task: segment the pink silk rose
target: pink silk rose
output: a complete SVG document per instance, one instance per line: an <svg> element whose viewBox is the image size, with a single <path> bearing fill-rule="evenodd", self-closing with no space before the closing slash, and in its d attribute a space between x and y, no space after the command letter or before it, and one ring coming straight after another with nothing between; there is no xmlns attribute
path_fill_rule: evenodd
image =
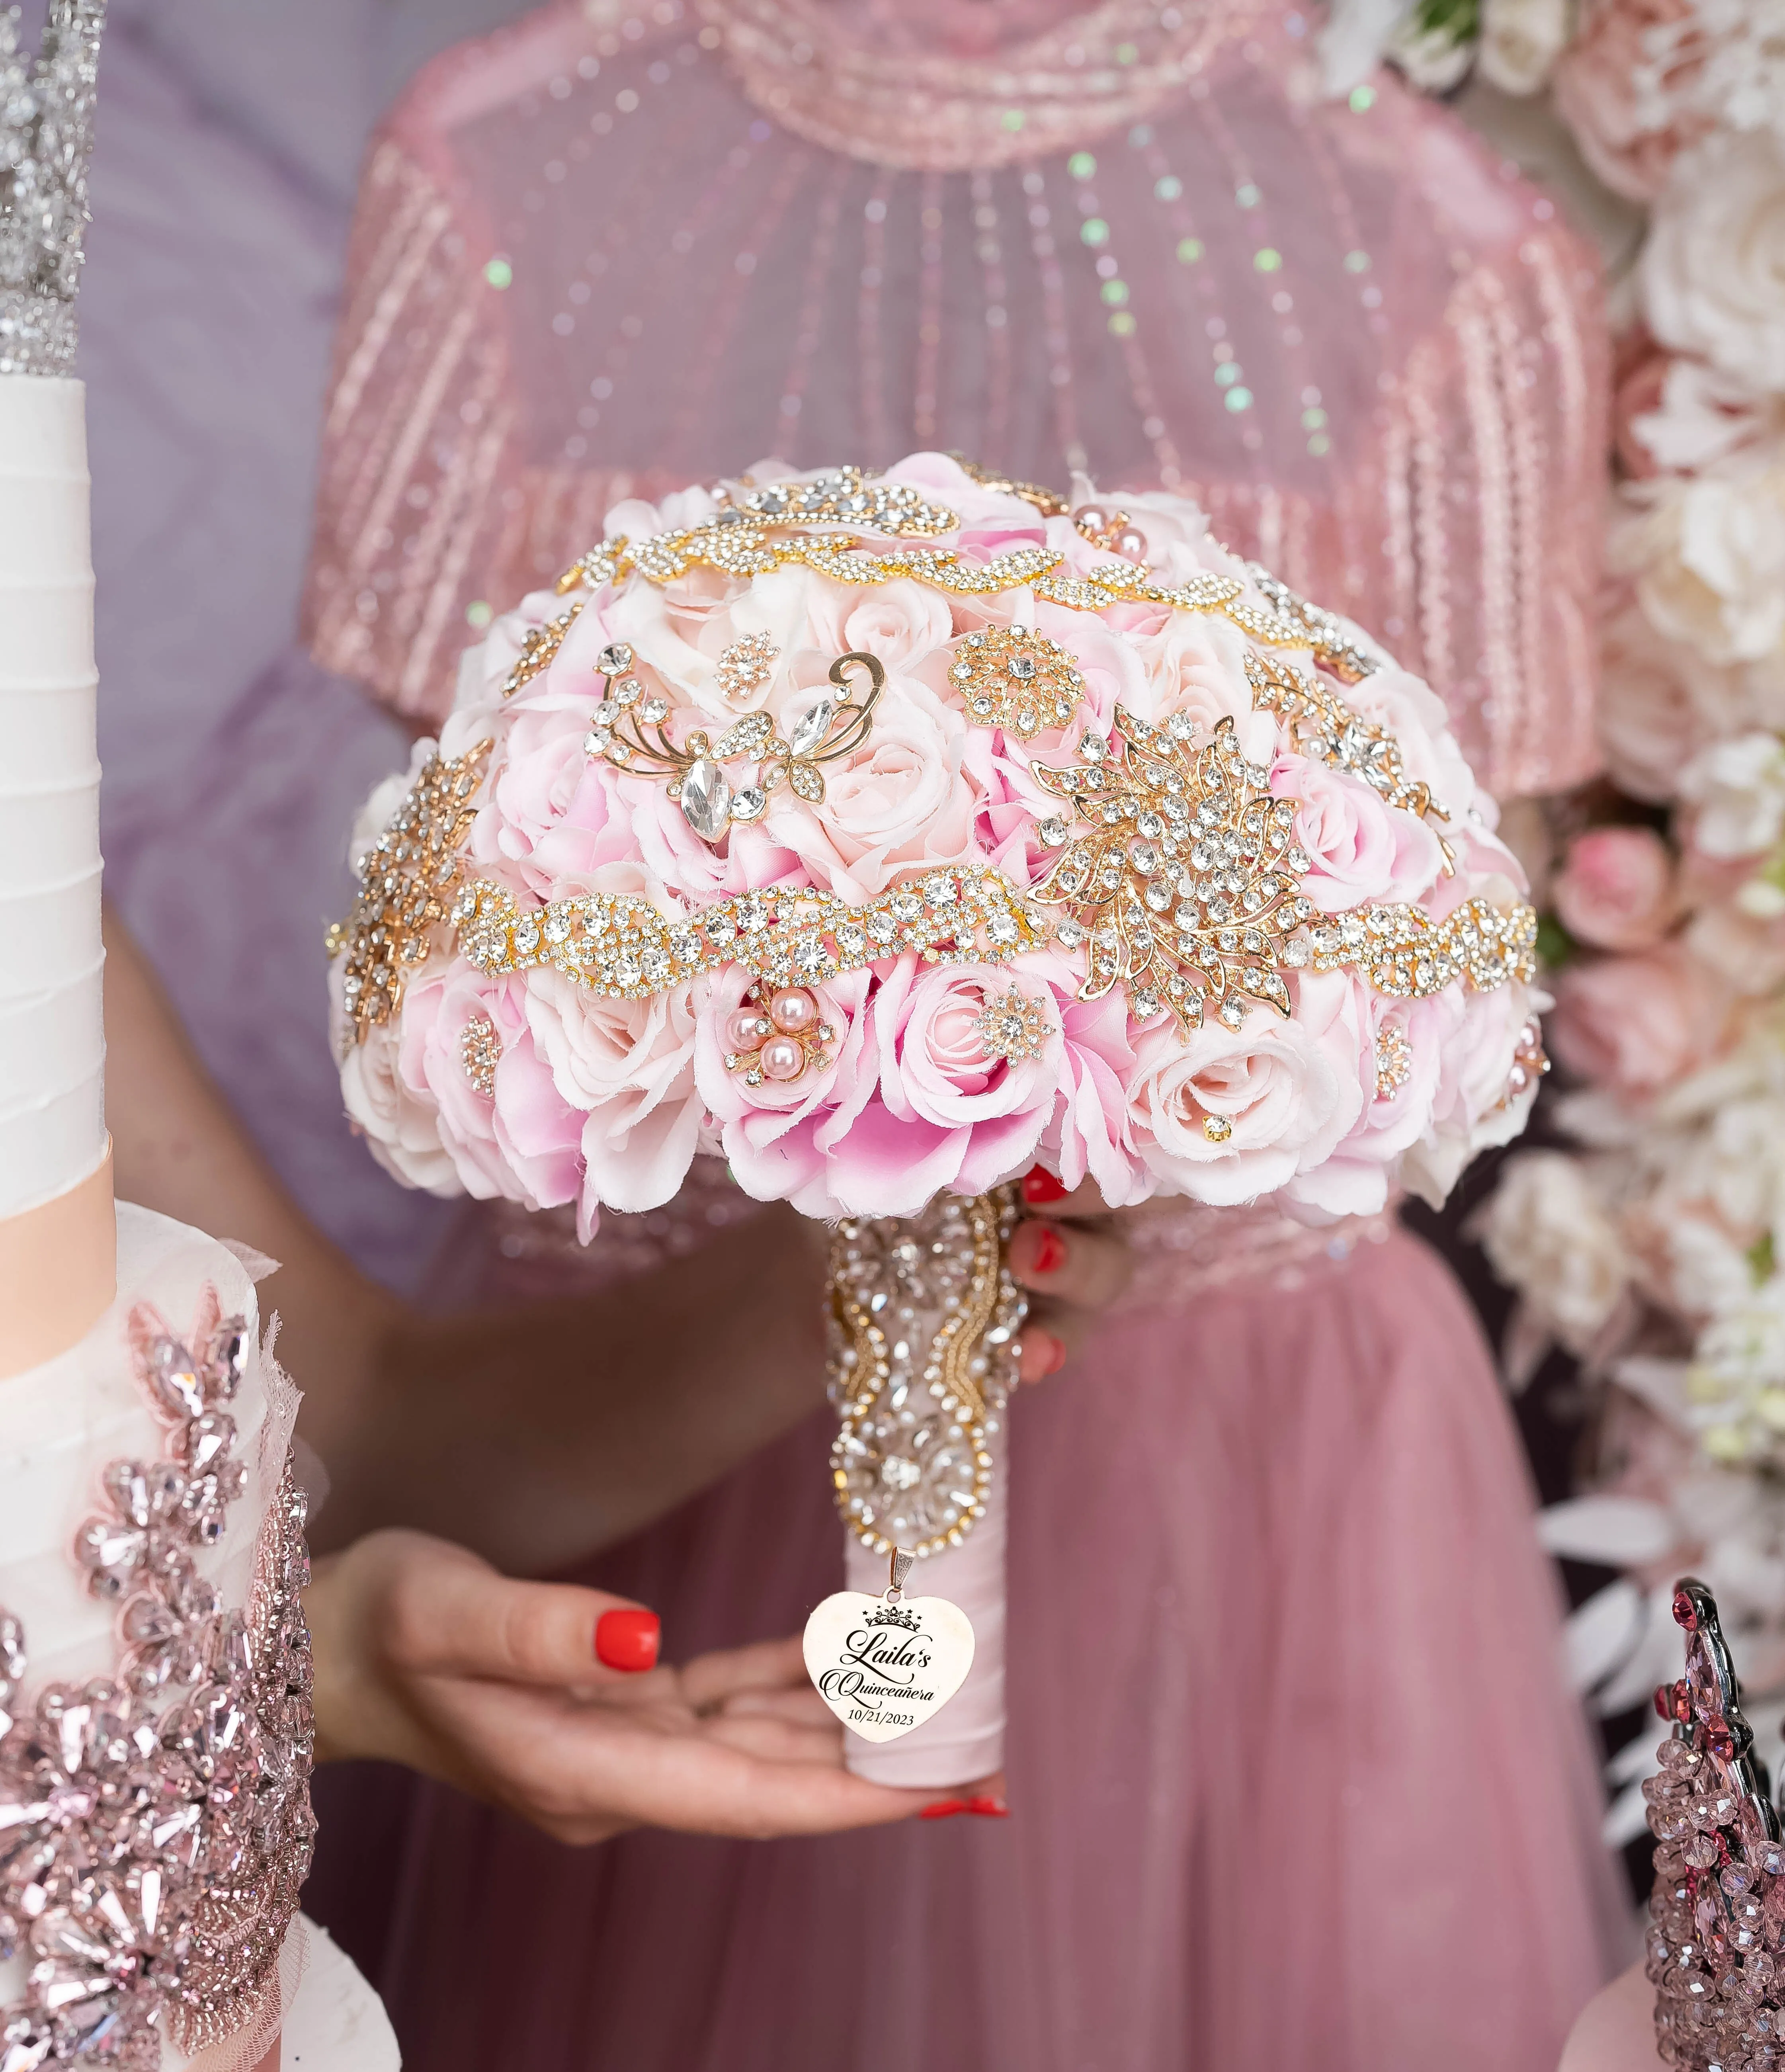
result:
<svg viewBox="0 0 1785 2072"><path fill-rule="evenodd" d="M1401 1175L1410 1190L1433 1207L1441 1207L1468 1162L1483 1150L1512 1141L1523 1128L1539 1083L1538 1075L1527 1071L1522 1087L1515 1087L1512 1077L1529 1024L1552 1005L1548 996L1523 983L1512 983L1489 993L1446 994L1421 1005L1438 1011L1424 1019L1427 1030L1442 1030L1438 1084L1434 1092L1430 1125L1418 1143L1409 1148Z"/></svg>
<svg viewBox="0 0 1785 2072"><path fill-rule="evenodd" d="M1296 836L1312 862L1300 888L1322 911L1334 914L1368 903L1416 901L1429 890L1442 873L1443 857L1437 837L1420 816L1388 804L1364 781L1299 755L1285 753L1276 757L1270 786L1274 796L1297 801Z"/></svg>
<svg viewBox="0 0 1785 2072"><path fill-rule="evenodd" d="M1425 1000L1404 1001L1376 994L1359 979L1347 976L1352 997L1344 1013L1344 1026L1355 1034L1358 1050L1356 1069L1366 1092L1362 1109L1327 1161L1291 1182L1285 1194L1302 1206L1332 1215L1377 1213L1389 1204L1390 1170L1431 1133L1442 1083L1446 1047L1455 1040L1465 1010L1461 996L1452 989ZM1385 1063L1401 1063L1405 1076L1384 1087L1380 1078Z"/></svg>
<svg viewBox="0 0 1785 2072"><path fill-rule="evenodd" d="M703 1112L694 1077L695 1012L685 993L642 1001L596 996L549 966L525 974L527 1023L563 1103L576 1115L582 1165L581 1217L592 1227L600 1203L631 1212L661 1207L678 1192L697 1149ZM505 1106L504 1083L499 1068L496 1097L499 1111Z"/></svg>
<svg viewBox="0 0 1785 2072"><path fill-rule="evenodd" d="M1613 957L1564 970L1556 982L1557 1005L1545 1027L1551 1046L1560 1061L1583 1078L1625 1096L1643 1098L1714 1059L1721 1047L1729 1020L1730 1000L1726 991L1697 960L1676 945L1664 945L1641 955Z"/></svg>
<svg viewBox="0 0 1785 2072"><path fill-rule="evenodd" d="M558 1094L527 1025L524 983L513 976L493 978L464 964L444 964L424 969L406 989L398 1068L412 1095L434 1103L439 1133L466 1193L478 1199L505 1196L535 1209L575 1201L580 1187L579 1118ZM462 1045L467 1025L479 1016L490 1022L499 1050L493 1096L474 1086L466 1069Z"/></svg>
<svg viewBox="0 0 1785 2072"><path fill-rule="evenodd" d="M1328 1156L1356 1120L1363 1103L1356 1071L1357 1035L1348 1017L1348 980L1336 973L1299 980L1296 1016L1285 1022L1267 1009L1254 1009L1236 1031L1212 1017L1186 1039L1172 1024L1157 1023L1139 1037L1130 1100L1132 1126L1142 1160L1165 1188L1217 1207L1246 1202L1278 1189ZM1211 1137L1204 1124L1229 1124L1228 1135Z"/></svg>
<svg viewBox="0 0 1785 2072"><path fill-rule="evenodd" d="M1065 957L1051 952L1024 961L1021 985L1032 972L1048 980L1061 1019L1061 1062L1057 1096L1040 1145L1047 1163L1071 1190L1089 1179L1095 1182L1105 1202L1113 1207L1129 1206L1151 1197L1156 1185L1139 1153L1126 1092L1136 1060L1125 1000L1116 989L1093 1001L1078 999L1078 978Z"/></svg>
<svg viewBox="0 0 1785 2072"><path fill-rule="evenodd" d="M832 1029L827 1067L810 1063L795 1080L782 1082L765 1075L757 1086L726 1065L727 1056L737 1055L729 1024L745 1008L750 976L736 966L719 976L700 1015L695 1048L695 1083L719 1133L720 1147L745 1191L760 1200L786 1200L803 1215L830 1219L847 1211L831 1190L830 1159L833 1144L847 1133L877 1084L877 1061L864 1010L873 982L868 972L852 972L808 989L818 1002L819 1024Z"/></svg>
<svg viewBox="0 0 1785 2072"><path fill-rule="evenodd" d="M1704 38L1695 31L1693 0L1588 0L1574 38L1551 75L1556 105L1591 169L1611 191L1635 202L1650 204L1660 194L1676 155L1709 127L1709 117L1701 112L1668 107L1672 95L1687 88L1704 61ZM1656 80L1660 93L1645 97L1639 92L1639 74L1653 68L1659 39L1672 45L1671 62Z"/></svg>
<svg viewBox="0 0 1785 2072"><path fill-rule="evenodd" d="M810 804L782 793L768 819L768 831L804 863L815 883L856 902L872 898L902 873L924 865L968 859L975 854L973 830L979 792L964 765L966 730L963 718L917 678L888 678L895 696L884 693L867 745L848 764L827 773L825 798Z"/></svg>
<svg viewBox="0 0 1785 2072"><path fill-rule="evenodd" d="M1061 1006L1051 989L994 966L971 963L925 966L908 952L889 968L869 1004L880 1079L874 1094L832 1152L833 1189L839 1198L855 1206L897 1196L901 1206L871 1212L910 1214L945 1189L973 1195L1020 1173L1032 1163L1053 1109L1061 1068ZM1038 1055L1010 1060L987 1053L976 1024L988 1003L1015 985L1036 1002L1046 1034Z"/></svg>
<svg viewBox="0 0 1785 2072"><path fill-rule="evenodd" d="M1550 888L1557 913L1570 935L1596 948L1627 952L1648 948L1659 941L1672 925L1677 911L1672 857L1664 841L1652 828L1605 826L1592 829L1576 838Z"/></svg>

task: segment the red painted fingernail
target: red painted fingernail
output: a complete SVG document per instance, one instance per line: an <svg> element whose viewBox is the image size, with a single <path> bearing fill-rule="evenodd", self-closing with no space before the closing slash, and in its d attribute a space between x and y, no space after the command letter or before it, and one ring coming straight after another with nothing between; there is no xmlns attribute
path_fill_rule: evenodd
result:
<svg viewBox="0 0 1785 2072"><path fill-rule="evenodd" d="M1057 1177L1038 1164L1025 1175L1020 1185L1024 1199L1030 1203L1048 1203L1064 1199L1070 1191Z"/></svg>
<svg viewBox="0 0 1785 2072"><path fill-rule="evenodd" d="M948 1799L937 1801L921 1809L917 1817L922 1819L940 1819L966 1813L971 1810L972 1802L959 1799Z"/></svg>
<svg viewBox="0 0 1785 2072"><path fill-rule="evenodd" d="M1068 1254L1068 1244L1064 1235L1051 1224L1040 1223L1034 1226L1035 1235L1030 1243L1030 1271L1044 1275L1057 1272L1065 1264Z"/></svg>
<svg viewBox="0 0 1785 2072"><path fill-rule="evenodd" d="M983 1817L1009 1818L1009 1810L1007 1805L987 1795L976 1795L966 1802L965 1811L969 1814Z"/></svg>
<svg viewBox="0 0 1785 2072"><path fill-rule="evenodd" d="M1021 1343L1025 1362L1032 1358L1040 1359L1043 1363L1036 1370L1024 1377L1029 1381L1040 1382L1056 1373L1065 1361L1065 1350L1061 1342L1051 1333L1036 1327L1031 1327L1024 1330Z"/></svg>
<svg viewBox="0 0 1785 2072"><path fill-rule="evenodd" d="M657 1662L660 1638L660 1619L656 1613L641 1608L613 1609L603 1614L597 1623L594 1643L596 1659L605 1666L619 1671L635 1672L650 1670Z"/></svg>

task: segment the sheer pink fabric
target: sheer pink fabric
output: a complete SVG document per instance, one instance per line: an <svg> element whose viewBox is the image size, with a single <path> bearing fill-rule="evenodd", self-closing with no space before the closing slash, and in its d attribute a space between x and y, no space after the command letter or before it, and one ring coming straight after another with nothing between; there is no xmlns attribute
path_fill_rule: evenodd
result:
<svg viewBox="0 0 1785 2072"><path fill-rule="evenodd" d="M594 538L614 500L779 456L804 467L941 446L1057 487L1084 468L1106 485L1177 485L1202 498L1218 532L1311 595L1363 621L1440 690L1479 773L1502 796L1564 787L1593 769L1590 615L1605 465L1606 356L1595 267L1544 199L1492 162L1451 117L1382 78L1367 109L1300 101L1299 18L1261 0L1115 0L1076 13L1065 0L593 0L550 9L429 67L387 121L365 173L328 417L306 628L318 657L419 718L440 713L470 623L552 577Z"/></svg>
<svg viewBox="0 0 1785 2072"><path fill-rule="evenodd" d="M613 499L781 454L802 465L951 446L1022 476L1192 486L1230 540L1380 632L1442 689L1472 756L1502 792L1553 787L1592 767L1589 606L1601 487L1605 352L1592 268L1540 196L1492 166L1448 117L1382 80L1368 110L1299 103L1295 17L1239 0L1188 7L1022 0L663 0L646 10L591 0L441 60L399 105L368 161L331 401L309 610L317 652L418 717L440 711L470 619L550 577L597 533ZM1554 1588L1531 1530L1529 1490L1485 1345L1442 1265L1385 1223L1350 1249L1262 1210L1219 1219L1186 1209L1148 1218L1143 1298L1011 1418L1010 1821L958 1820L821 1841L749 1846L640 1835L579 1856L432 1786L408 1828L395 1953L381 1979L414 2071L894 2072L1550 2072L1571 2017L1612 1966L1618 1913L1583 1726L1561 1686ZM599 1578L660 1610L671 1655L792 1631L841 1572L822 1419L601 1566ZM704 1182L648 1231L613 1217L585 1255L542 1219L476 1239L510 1294L637 1264L736 1207Z"/></svg>

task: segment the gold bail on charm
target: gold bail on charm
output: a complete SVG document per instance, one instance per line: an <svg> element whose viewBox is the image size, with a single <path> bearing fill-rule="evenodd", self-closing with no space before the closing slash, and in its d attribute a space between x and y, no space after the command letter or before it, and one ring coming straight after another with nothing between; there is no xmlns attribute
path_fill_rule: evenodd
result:
<svg viewBox="0 0 1785 2072"><path fill-rule="evenodd" d="M915 1557L913 1554L902 1548L894 1548L890 1556L890 1584L884 1597L890 1602L901 1600L904 1584L914 1563Z"/></svg>

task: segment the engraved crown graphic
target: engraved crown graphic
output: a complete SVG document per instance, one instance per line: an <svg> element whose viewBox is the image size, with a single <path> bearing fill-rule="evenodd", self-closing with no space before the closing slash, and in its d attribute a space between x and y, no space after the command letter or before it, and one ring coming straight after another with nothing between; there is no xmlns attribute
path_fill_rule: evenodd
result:
<svg viewBox="0 0 1785 2072"><path fill-rule="evenodd" d="M868 1614L865 1622L869 1627L897 1626L914 1632L921 1632L921 1622L915 1613L902 1605L881 1603Z"/></svg>
<svg viewBox="0 0 1785 2072"><path fill-rule="evenodd" d="M20 8L0 6L0 374L65 375L72 372L76 337L75 305L80 271L98 50L107 0L51 0L35 61L20 48Z"/></svg>

